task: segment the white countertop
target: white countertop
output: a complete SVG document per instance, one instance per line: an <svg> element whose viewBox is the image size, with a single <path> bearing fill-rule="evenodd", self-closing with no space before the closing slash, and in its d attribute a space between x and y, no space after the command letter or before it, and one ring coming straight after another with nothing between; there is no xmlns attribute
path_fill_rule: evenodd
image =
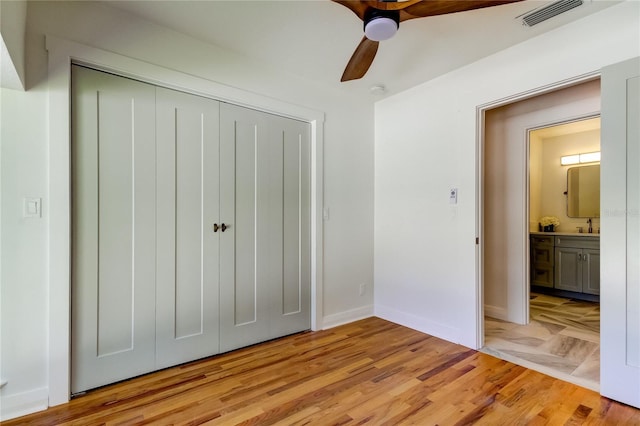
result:
<svg viewBox="0 0 640 426"><path fill-rule="evenodd" d="M535 232L531 231L529 235L555 236L566 236L589 237L595 237L599 238L601 234L597 233L592 233L564 232Z"/></svg>

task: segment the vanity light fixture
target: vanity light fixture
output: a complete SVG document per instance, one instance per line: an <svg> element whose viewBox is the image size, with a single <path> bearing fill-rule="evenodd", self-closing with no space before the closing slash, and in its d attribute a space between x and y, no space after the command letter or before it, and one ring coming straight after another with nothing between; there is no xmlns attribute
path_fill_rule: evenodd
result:
<svg viewBox="0 0 640 426"><path fill-rule="evenodd" d="M599 162L601 158L601 152L591 152L589 153L585 153L577 154L566 156L561 156L561 165L568 165L590 163L595 162Z"/></svg>
<svg viewBox="0 0 640 426"><path fill-rule="evenodd" d="M590 153L586 153L580 154L580 163L584 163L599 162L601 159L601 153L599 152L592 152Z"/></svg>
<svg viewBox="0 0 640 426"><path fill-rule="evenodd" d="M561 165L568 165L579 164L580 160L580 155L578 154L574 154L576 155L562 156L561 159Z"/></svg>

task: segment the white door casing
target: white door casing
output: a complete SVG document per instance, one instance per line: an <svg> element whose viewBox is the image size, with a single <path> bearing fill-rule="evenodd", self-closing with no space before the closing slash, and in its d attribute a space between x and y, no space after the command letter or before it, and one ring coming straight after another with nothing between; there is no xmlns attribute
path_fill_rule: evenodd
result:
<svg viewBox="0 0 640 426"><path fill-rule="evenodd" d="M640 57L604 68L602 72L602 137L601 150L602 154L601 175L602 186L601 197L601 286L600 291L601 313L601 393L605 396L640 408L640 156L640 73Z"/></svg>

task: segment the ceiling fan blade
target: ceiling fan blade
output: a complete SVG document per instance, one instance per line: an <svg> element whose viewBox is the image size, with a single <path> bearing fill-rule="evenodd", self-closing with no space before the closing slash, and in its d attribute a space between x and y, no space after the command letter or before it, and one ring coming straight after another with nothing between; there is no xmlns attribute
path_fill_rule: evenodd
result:
<svg viewBox="0 0 640 426"><path fill-rule="evenodd" d="M402 10L412 5L422 2L424 0L406 0L398 2L394 1L359 0L331 0L346 7L356 14L361 20L364 20L365 11L369 8L374 8L374 9L391 11L392 10Z"/></svg>
<svg viewBox="0 0 640 426"><path fill-rule="evenodd" d="M370 40L368 38L364 37L356 49L348 63L342 76L341 81L342 82L363 78L362 77L366 74L372 63L378 50L379 42Z"/></svg>
<svg viewBox="0 0 640 426"><path fill-rule="evenodd" d="M524 0L426 0L412 4L402 9L400 20L405 21L411 19L460 12L518 2Z"/></svg>
<svg viewBox="0 0 640 426"><path fill-rule="evenodd" d="M393 10L402 10L408 7L421 2L425 0L405 0L401 1L369 0L361 0L361 2L370 7L380 10L392 11ZM426 0L427 2L432 0Z"/></svg>

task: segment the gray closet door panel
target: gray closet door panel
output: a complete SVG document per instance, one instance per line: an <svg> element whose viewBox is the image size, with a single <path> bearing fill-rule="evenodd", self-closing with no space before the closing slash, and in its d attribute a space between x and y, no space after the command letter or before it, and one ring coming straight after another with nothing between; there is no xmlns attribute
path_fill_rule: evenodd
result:
<svg viewBox="0 0 640 426"><path fill-rule="evenodd" d="M272 162L270 179L274 182L270 196L272 205L271 232L269 239L273 246L271 252L272 276L271 305L275 306L270 323L270 333L274 337L308 329L310 325L310 160L309 124L279 117L272 117L270 121Z"/></svg>
<svg viewBox="0 0 640 426"><path fill-rule="evenodd" d="M73 75L72 180L73 191L72 204L73 235L72 241L72 392L77 392L153 370L155 335L155 140L154 86L74 66Z"/></svg>
<svg viewBox="0 0 640 426"><path fill-rule="evenodd" d="M213 224L219 222L219 102L209 99L157 87L157 125L158 161L157 170L158 192L158 225L157 366L160 368L218 353L218 279L219 233L214 233Z"/></svg>
<svg viewBox="0 0 640 426"><path fill-rule="evenodd" d="M268 224L266 220L268 172L266 161L268 150L265 143L267 122L264 114L251 110L222 103L220 116L221 128L221 222L229 227L221 234L220 271L220 351L227 351L268 339L268 315L266 299L268 294L267 255L269 249L267 241Z"/></svg>
<svg viewBox="0 0 640 426"><path fill-rule="evenodd" d="M221 352L308 329L310 325L310 150L308 124L244 108L221 104L221 220L231 226L221 237Z"/></svg>
<svg viewBox="0 0 640 426"><path fill-rule="evenodd" d="M256 236L258 225L257 221L258 195L258 168L256 163L258 154L257 126L253 123L247 123L238 120L235 124L234 156L233 163L235 167L233 178L235 182L235 216L230 232L234 234L235 246L234 258L235 262L234 299L234 326L257 322L257 290L258 286L257 261L257 246Z"/></svg>

